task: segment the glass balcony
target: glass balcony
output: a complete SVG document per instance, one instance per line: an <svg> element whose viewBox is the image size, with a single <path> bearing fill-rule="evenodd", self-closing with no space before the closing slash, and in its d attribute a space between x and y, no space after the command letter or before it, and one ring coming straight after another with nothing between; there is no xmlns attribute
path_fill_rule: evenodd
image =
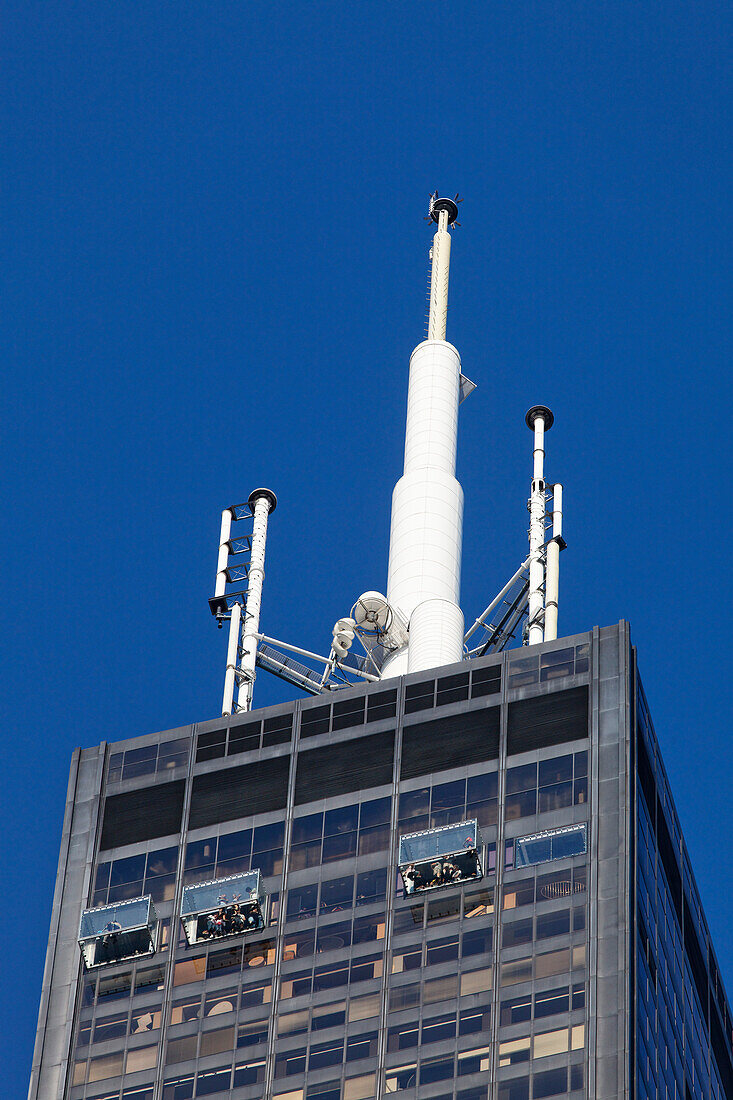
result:
<svg viewBox="0 0 733 1100"><path fill-rule="evenodd" d="M400 838L399 853L399 868L406 896L482 878L482 870L478 853L482 843L476 818L456 824L405 835Z"/></svg>
<svg viewBox="0 0 733 1100"><path fill-rule="evenodd" d="M515 864L517 868L561 859L585 853L587 849L587 829L585 823L519 838L515 841Z"/></svg>
<svg viewBox="0 0 733 1100"><path fill-rule="evenodd" d="M82 911L78 940L87 970L119 962L155 952L156 911L149 896Z"/></svg>
<svg viewBox="0 0 733 1100"><path fill-rule="evenodd" d="M236 936L260 930L264 927L264 914L265 896L260 887L260 873L258 869L249 872L207 882L186 886L183 892L181 917L188 946L208 941Z"/></svg>

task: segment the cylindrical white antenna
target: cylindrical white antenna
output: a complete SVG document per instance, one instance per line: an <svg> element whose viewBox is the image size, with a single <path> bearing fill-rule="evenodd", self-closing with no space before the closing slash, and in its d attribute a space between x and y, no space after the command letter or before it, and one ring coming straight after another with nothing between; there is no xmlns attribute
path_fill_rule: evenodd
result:
<svg viewBox="0 0 733 1100"><path fill-rule="evenodd" d="M432 262L431 271L428 340L445 340L446 334L451 237L448 230L449 216L452 212L447 204L452 201L433 198L431 205L430 216L437 221L438 228L434 236L431 254Z"/></svg>
<svg viewBox="0 0 733 1100"><path fill-rule="evenodd" d="M249 711L251 709L253 689L256 672L256 660L264 570L266 539L269 514L276 509L277 499L272 490L261 488L250 493L249 502L253 516L252 543L243 629L241 670L244 675L238 698L239 710Z"/></svg>
<svg viewBox="0 0 733 1100"><path fill-rule="evenodd" d="M461 366L458 351L445 341L450 245L447 227L455 221L458 211L455 201L432 196L429 215L438 226L433 245L430 302L429 338L414 350L410 363L404 471L393 492L387 599L408 625L409 641L386 660L382 670L383 678L460 661L463 655L463 617L458 606L461 564L463 493L455 473Z"/></svg>
<svg viewBox="0 0 733 1100"><path fill-rule="evenodd" d="M220 540L215 589L215 598L221 598L225 593L227 581L227 571L232 521L232 512L230 508L225 508L222 513Z"/></svg>
<svg viewBox="0 0 733 1100"><path fill-rule="evenodd" d="M227 655L222 712L222 716L229 716L233 713L235 684L238 661L238 654L241 620L241 607L240 603L234 603L231 609Z"/></svg>
<svg viewBox="0 0 733 1100"><path fill-rule="evenodd" d="M543 642L544 597L543 593L544 579L545 499L544 462L544 435L552 426L554 418L550 410L543 406L535 406L526 413L526 423L534 435L533 474L529 504L530 517L529 536L530 557L528 603L528 645Z"/></svg>
<svg viewBox="0 0 733 1100"><path fill-rule="evenodd" d="M547 545L546 554L546 567L544 640L548 641L557 639L558 619L559 577L559 555L563 546L562 533L562 498L563 488L561 484L557 483L553 487L553 517L552 538Z"/></svg>

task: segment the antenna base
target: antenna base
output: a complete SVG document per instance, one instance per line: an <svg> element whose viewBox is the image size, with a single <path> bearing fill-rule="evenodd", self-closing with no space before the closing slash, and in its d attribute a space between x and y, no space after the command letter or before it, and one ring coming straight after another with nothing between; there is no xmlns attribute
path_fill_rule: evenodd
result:
<svg viewBox="0 0 733 1100"><path fill-rule="evenodd" d="M554 422L554 416L550 409L544 406L538 405L532 407L526 414L525 421L529 429L534 431L534 421L541 416L544 420L544 427L545 431L549 431Z"/></svg>

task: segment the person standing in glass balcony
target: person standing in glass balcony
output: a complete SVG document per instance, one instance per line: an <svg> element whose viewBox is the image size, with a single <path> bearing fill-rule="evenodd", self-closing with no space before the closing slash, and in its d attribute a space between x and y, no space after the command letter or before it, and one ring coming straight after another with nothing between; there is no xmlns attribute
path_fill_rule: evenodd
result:
<svg viewBox="0 0 733 1100"><path fill-rule="evenodd" d="M443 876L446 881L456 881L463 877L461 872L454 862L446 859L443 863Z"/></svg>
<svg viewBox="0 0 733 1100"><path fill-rule="evenodd" d="M417 889L424 884L422 876L414 864L409 864L405 870L403 877L406 895L412 894Z"/></svg>
<svg viewBox="0 0 733 1100"><path fill-rule="evenodd" d="M434 886L444 885L445 879L443 872L443 866L441 861L436 861L431 868L433 876L429 885Z"/></svg>

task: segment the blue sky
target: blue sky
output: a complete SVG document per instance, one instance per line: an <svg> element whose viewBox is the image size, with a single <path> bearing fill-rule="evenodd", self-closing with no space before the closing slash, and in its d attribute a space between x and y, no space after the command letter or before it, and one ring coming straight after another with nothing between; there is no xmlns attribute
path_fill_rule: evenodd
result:
<svg viewBox="0 0 733 1100"><path fill-rule="evenodd" d="M478 389L462 410L458 470L466 494L463 605L467 617L478 613L524 557L531 443L523 412L538 401L554 409L546 473L566 486L560 632L572 633L627 617L724 974L733 988L728 885L733 875L730 722L730 238L730 9L719 3L356 3L69 3L7 1L3 32L4 291L3 572L5 841L2 872L6 897L35 915L5 965L3 1000L14 1028L4 1073L7 1095L24 1096L27 1085L70 756L74 748L214 717L220 704L225 640L209 617L220 509L265 483L280 497L270 528L262 626L267 632L321 650L361 590L385 586L390 494L401 465L409 353L424 334L429 229L423 219L431 190L466 196L454 241L448 333ZM286 688L260 675L256 702L287 698Z"/></svg>

